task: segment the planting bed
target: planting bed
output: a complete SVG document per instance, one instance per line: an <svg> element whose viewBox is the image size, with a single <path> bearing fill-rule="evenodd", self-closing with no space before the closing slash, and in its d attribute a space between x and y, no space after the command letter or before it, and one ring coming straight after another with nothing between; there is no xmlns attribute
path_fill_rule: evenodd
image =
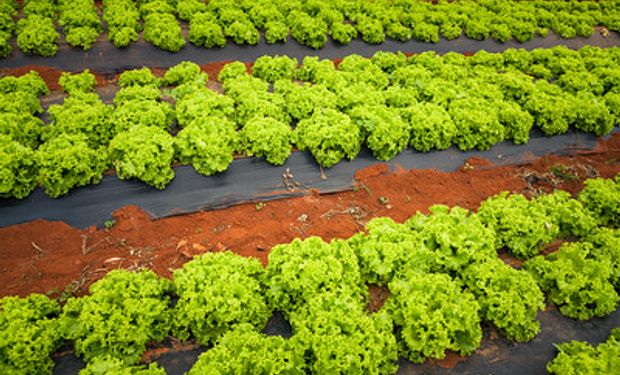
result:
<svg viewBox="0 0 620 375"><path fill-rule="evenodd" d="M617 32L620 2L501 1L283 1L173 0L105 1L0 0L0 56L0 127L0 374L17 374L299 374L470 374L579 373L620 373L620 327L620 284L620 36Z"/></svg>

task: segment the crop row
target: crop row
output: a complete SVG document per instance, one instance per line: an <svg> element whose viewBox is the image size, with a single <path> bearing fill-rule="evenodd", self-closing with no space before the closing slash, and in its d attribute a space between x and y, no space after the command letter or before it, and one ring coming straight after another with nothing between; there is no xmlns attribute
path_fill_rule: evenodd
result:
<svg viewBox="0 0 620 375"><path fill-rule="evenodd" d="M68 95L62 104L49 106L50 123L45 125L36 115L43 111L38 98L49 91L35 71L18 78L8 77L0 79L0 152L2 156L0 196L24 198L39 184L51 198L61 196L72 188L98 182L105 170L113 166L121 179L136 178L162 190L174 177L173 161L190 164L201 174L209 175L227 170L236 152L264 158L272 164L283 165L294 147L310 152L322 167L332 167L344 158L353 159L364 144L380 160L391 159L409 145L420 153L457 146L461 150L486 149L503 140L526 144L533 126L548 135L566 133L571 127L603 136L620 124L620 49L587 47L577 51L558 47L528 51L511 49L498 55L480 51L469 58L456 52L440 56L430 52L408 58L401 53L379 52L369 59L354 55L348 56L337 67L330 61L307 56L300 67L296 60L282 56L258 58L249 75L241 62L226 64L215 83L194 63L184 62L168 70L161 79L146 68L123 72L118 81L120 89L114 98L114 105L108 105L94 92L95 78L88 72L61 75L60 84Z"/></svg>
<svg viewBox="0 0 620 375"><path fill-rule="evenodd" d="M401 224L387 218L376 218L367 223L366 230L346 240L336 239L329 244L316 236L273 247L266 269L255 259L242 257L227 251L199 255L174 272L171 280L157 277L152 271L131 272L117 269L92 285L88 296L68 298L63 306L43 295L33 294L26 298L6 297L0 300L0 369L3 374L50 373L53 363L48 356L65 340L72 340L76 353L89 364L82 374L103 374L109 368L135 373L126 368L139 362L148 343L161 341L170 334L181 340L193 339L211 349L203 353L189 374L310 373L354 373L387 374L396 372L398 355L420 364L427 358L443 358L447 349L468 356L479 347L482 337L481 321L489 322L508 338L521 343L534 339L541 329L536 314L545 307L545 296L566 316L582 320L609 315L618 306L620 279L620 174L614 179L590 179L576 200L563 190L527 200L523 195L503 193L485 200L476 214L460 207L432 206L428 215L418 213ZM293 335L290 339L260 334L274 310L282 312L292 325ZM389 287L389 299L376 313L368 312L368 284ZM498 259L497 250L504 248L526 261L519 270ZM557 238L571 239L546 257L538 253ZM164 374L154 364L142 374Z"/></svg>
<svg viewBox="0 0 620 375"><path fill-rule="evenodd" d="M301 44L317 49L323 47L330 37L339 44L346 44L359 36L365 43L378 44L389 38L401 41L415 39L426 42L437 42L441 38L454 39L464 34L468 38L482 40L490 37L503 43L512 38L524 42L552 30L564 38L587 37L594 33L594 26L603 26L610 30L620 31L620 0L584 1L539 0L534 1L472 0L430 2L421 0L313 0L212 0L207 2L200 0L104 0L102 7L103 18L107 26L107 38L120 49L138 40L141 31L145 40L160 48L174 52L181 50L187 44L178 18L188 23L187 39L193 44L209 48L222 47L230 40L237 44L255 45L259 42L262 32L267 43L286 42L290 36ZM61 26L70 45L89 49L104 29L93 0L25 0L23 4L23 17L17 24L17 44L23 52L49 56L56 54L59 35L55 27L55 20ZM10 40L15 28L18 4L15 0L0 0L0 56L7 56L11 53Z"/></svg>

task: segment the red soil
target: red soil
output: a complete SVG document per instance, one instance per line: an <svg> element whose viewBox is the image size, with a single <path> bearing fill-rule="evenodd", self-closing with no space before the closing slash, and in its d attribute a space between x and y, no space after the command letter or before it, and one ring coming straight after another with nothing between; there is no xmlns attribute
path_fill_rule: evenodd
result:
<svg viewBox="0 0 620 375"><path fill-rule="evenodd" d="M390 173L384 163L357 172L354 191L323 195L314 191L303 197L269 202L263 205L248 203L225 209L154 220L137 207L129 206L114 212L116 223L110 230L91 228L82 231L64 223L40 220L0 229L0 295L26 295L33 292L62 291L68 284L71 291L82 293L88 285L113 269L148 267L166 277L197 254L228 249L244 256L253 256L266 263L270 248L278 243L286 243L297 237L320 236L327 240L347 237L363 229L365 223L373 217L386 216L402 221L419 211L424 212L433 204L457 205L475 210L482 200L503 190L528 193L551 190L556 187L576 193L582 188L584 179L595 176L612 177L620 172L620 133L605 142L601 142L594 150L567 157L551 156L532 160L519 166L494 166L485 160L471 159L459 170L451 173L428 170L405 170L400 168ZM573 177L558 178L550 170L561 163L563 172Z"/></svg>

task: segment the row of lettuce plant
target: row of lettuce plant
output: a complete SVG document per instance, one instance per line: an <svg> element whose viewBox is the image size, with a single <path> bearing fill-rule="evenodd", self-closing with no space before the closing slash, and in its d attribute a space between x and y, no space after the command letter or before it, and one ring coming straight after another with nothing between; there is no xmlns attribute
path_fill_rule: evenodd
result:
<svg viewBox="0 0 620 375"><path fill-rule="evenodd" d="M442 38L451 40L462 36L477 40L489 38L502 42L513 39L523 43L539 35L546 36L550 29L564 38L589 37L594 33L597 25L613 31L620 31L620 0L587 1L537 0L533 1L471 0L433 2L422 0L312 0L213 0L206 2L202 0L104 0L102 5L103 17L107 24L108 38L116 47L123 48L138 40L141 31L145 41L167 51L177 52L187 44L178 19L188 23L187 39L193 44L210 48L224 46L229 40L237 44L257 45L263 33L266 43L288 42L289 36L301 44L316 49L322 48L330 38L340 44L347 44L360 37L367 44L381 44L388 38L403 42L413 40L436 43ZM18 46L23 52L49 56L56 54L59 35L54 27L54 19L60 14L59 22L70 45L89 49L103 29L93 0L66 1L62 0L24 0L23 4L24 16L18 28ZM3 20L10 26L13 20L18 3L14 0L1 0L10 15ZM1 57L11 53L8 37L3 45Z"/></svg>
<svg viewBox="0 0 620 375"><path fill-rule="evenodd" d="M485 200L477 213L458 207L432 206L429 214L418 213L401 224L389 218L375 218L368 222L365 230L348 239L333 239L329 244L316 236L273 247L266 268L257 260L224 251L199 255L174 272L171 280L159 277L149 270L134 272L116 269L90 286L89 295L69 298L64 305L41 294L25 297L5 297L0 300L0 369L3 374L50 373L53 366L50 354L66 340L72 341L76 354L88 362L81 374L107 374L111 371L132 374L165 374L155 363L148 368L138 365L148 344L159 342L170 335L182 340L192 339L209 349L201 355L189 374L224 373L300 373L354 373L395 374L399 355L419 364L427 358L443 358L447 349L468 356L481 345L483 321L494 325L502 335L517 342L529 342L540 332L539 312L549 303L555 304L564 316L581 320L606 316L616 309L620 296L620 174L614 179L589 179L576 200L563 190L526 199L521 195L503 193ZM274 311L280 311L292 325L292 337L287 339L261 333ZM368 311L369 283L389 288L389 298L377 312ZM526 262L516 269L498 258L497 251L504 248ZM559 346L562 353L549 368L560 370L575 345ZM539 255L552 238L567 239L564 245L549 255ZM594 354L589 349L580 356ZM523 252L522 243L530 250Z"/></svg>
<svg viewBox="0 0 620 375"><path fill-rule="evenodd" d="M88 71L78 74L63 74L58 83L68 95L62 104L51 105L48 110L50 123L45 125L35 116L43 111L37 97L49 91L35 72L18 78L8 77L0 79L0 139L3 157L2 174L10 176L2 182L1 197L24 198L39 184L51 198L61 196L72 188L98 182L106 168L114 167L121 179L135 178L162 190L174 178L173 161L190 164L201 174L209 175L227 170L236 153L260 157L275 165L283 165L295 147L310 152L321 167L331 167L344 159L353 159L365 145L378 160L389 160L409 146L419 153L445 149L454 146L463 151L474 149L485 150L506 139L517 144L527 143L533 126L549 136L567 132L571 128L602 136L620 124L620 48L587 47L577 51L556 47L529 51L511 49L497 54L481 51L470 57L452 52L441 56L431 52L407 57L401 53L380 52L369 58L353 55L347 57L336 67L332 61L309 57L299 66L297 60L282 56L258 58L249 74L244 63L236 62L225 65L214 83L195 63L185 62L171 68L159 79L147 68L127 71L121 74L113 105L103 103L95 92L95 77Z"/></svg>

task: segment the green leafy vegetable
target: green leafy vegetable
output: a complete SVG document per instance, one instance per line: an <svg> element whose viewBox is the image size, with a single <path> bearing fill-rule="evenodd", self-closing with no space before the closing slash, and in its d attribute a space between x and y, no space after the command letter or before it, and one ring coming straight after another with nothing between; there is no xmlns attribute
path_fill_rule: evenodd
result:
<svg viewBox="0 0 620 375"><path fill-rule="evenodd" d="M271 315L271 311L264 297L263 275L265 271L259 261L255 259L241 257L230 252L210 253L195 258L173 273L174 285L179 298L174 309L174 321L173 328L175 336L181 339L187 339L192 335L200 343L206 345L216 341L223 335L243 325L254 331L262 329Z"/></svg>
<svg viewBox="0 0 620 375"><path fill-rule="evenodd" d="M119 178L124 179L136 178L158 189L163 189L174 177L174 172L171 167L174 154L173 139L171 135L165 131L156 127L150 126L136 125L128 130L120 133L113 138L109 146L109 158L115 168Z"/></svg>

